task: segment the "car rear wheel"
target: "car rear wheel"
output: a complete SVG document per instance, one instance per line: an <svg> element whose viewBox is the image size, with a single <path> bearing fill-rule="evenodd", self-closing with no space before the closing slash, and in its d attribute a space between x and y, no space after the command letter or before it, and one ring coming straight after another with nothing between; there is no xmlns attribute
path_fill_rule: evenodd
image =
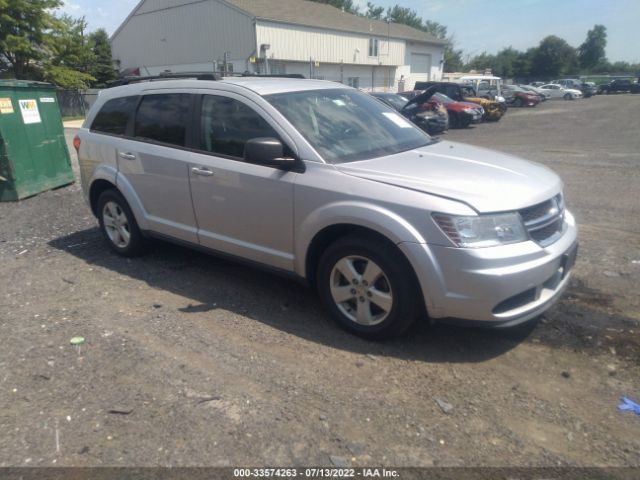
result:
<svg viewBox="0 0 640 480"><path fill-rule="evenodd" d="M409 263L395 247L375 238L370 238L359 236L349 236L338 240L325 251L320 260L317 277L317 286L320 298L335 319L343 328L357 335L372 339L379 339L393 337L401 334L412 324L420 310L422 299Z"/></svg>
<svg viewBox="0 0 640 480"><path fill-rule="evenodd" d="M110 248L120 255L127 257L132 257L140 255L144 252L146 246L146 242L140 231L135 218L127 202L124 198L121 193L113 189L103 191L98 200L98 217L101 231Z"/></svg>

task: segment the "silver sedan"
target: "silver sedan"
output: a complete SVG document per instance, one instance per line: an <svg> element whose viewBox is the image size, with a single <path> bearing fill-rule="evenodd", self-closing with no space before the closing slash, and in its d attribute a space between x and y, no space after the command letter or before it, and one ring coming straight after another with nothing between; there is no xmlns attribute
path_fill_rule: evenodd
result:
<svg viewBox="0 0 640 480"><path fill-rule="evenodd" d="M565 88L560 85L556 84L547 84L542 86L538 88L546 93L550 94L548 98L551 99L559 99L572 100L582 98L582 92L578 90Z"/></svg>

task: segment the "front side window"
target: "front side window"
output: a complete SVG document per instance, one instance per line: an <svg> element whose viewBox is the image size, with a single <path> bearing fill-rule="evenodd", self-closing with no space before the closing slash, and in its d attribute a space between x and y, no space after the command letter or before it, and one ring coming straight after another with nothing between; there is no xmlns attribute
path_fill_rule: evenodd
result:
<svg viewBox="0 0 640 480"><path fill-rule="evenodd" d="M113 135L125 135L128 122L136 107L139 97L137 96L131 96L112 99L106 102L99 111L92 123L90 130Z"/></svg>
<svg viewBox="0 0 640 480"><path fill-rule="evenodd" d="M390 110L370 95L350 89L327 89L274 94L264 97L287 118L287 119L327 162L340 163L361 160L394 154L428 145L433 142L431 138L399 114Z"/></svg>
<svg viewBox="0 0 640 480"><path fill-rule="evenodd" d="M135 137L178 146L185 146L186 140L186 126L189 122L189 115L191 99L191 94L175 93L146 95L142 100L135 117Z"/></svg>
<svg viewBox="0 0 640 480"><path fill-rule="evenodd" d="M209 152L239 158L244 157L244 146L247 141L254 138L265 137L279 138L277 132L255 111L243 103L232 98L212 95L204 95L202 103L202 110L200 144L200 149Z"/></svg>

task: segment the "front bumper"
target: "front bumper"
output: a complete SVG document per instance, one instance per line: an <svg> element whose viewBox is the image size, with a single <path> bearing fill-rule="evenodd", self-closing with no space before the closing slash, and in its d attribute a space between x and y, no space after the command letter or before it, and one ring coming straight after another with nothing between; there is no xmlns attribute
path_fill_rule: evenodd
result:
<svg viewBox="0 0 640 480"><path fill-rule="evenodd" d="M400 247L415 269L430 317L435 319L442 318L464 319L494 326L512 326L529 320L541 314L553 305L567 287L572 264L567 262L568 256L576 245L577 232L575 221L570 213L565 211L566 228L564 234L554 243L544 248L532 241L488 248L460 248L405 242Z"/></svg>

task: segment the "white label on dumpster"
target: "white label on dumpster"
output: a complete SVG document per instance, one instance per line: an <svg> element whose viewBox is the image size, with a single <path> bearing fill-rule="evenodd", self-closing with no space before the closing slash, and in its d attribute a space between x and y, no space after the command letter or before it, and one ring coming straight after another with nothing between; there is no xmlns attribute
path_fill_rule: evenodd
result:
<svg viewBox="0 0 640 480"><path fill-rule="evenodd" d="M0 114L10 114L14 112L12 103L10 98L0 98Z"/></svg>
<svg viewBox="0 0 640 480"><path fill-rule="evenodd" d="M20 99L19 102L20 108L24 123L26 124L41 123L41 119L38 108L37 103L35 99Z"/></svg>
<svg viewBox="0 0 640 480"><path fill-rule="evenodd" d="M52 97L41 97L40 100L41 103L55 103L55 99Z"/></svg>

